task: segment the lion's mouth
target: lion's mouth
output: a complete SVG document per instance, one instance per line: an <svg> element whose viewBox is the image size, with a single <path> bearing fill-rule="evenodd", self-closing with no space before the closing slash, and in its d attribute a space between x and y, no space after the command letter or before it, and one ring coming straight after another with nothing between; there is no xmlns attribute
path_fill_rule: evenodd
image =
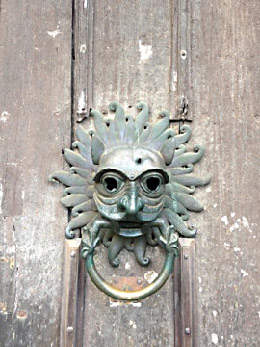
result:
<svg viewBox="0 0 260 347"><path fill-rule="evenodd" d="M143 224L141 223L136 222L132 222L126 221L128 222L119 222L118 225L119 226L118 230L118 234L125 237L135 237L140 236L144 233L142 233L142 228Z"/></svg>

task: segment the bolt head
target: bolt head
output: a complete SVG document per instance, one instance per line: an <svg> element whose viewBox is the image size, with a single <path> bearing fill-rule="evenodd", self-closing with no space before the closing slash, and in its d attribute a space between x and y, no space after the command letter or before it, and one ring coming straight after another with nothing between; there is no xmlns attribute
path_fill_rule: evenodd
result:
<svg viewBox="0 0 260 347"><path fill-rule="evenodd" d="M72 251L70 255L72 257L70 258L75 258L76 254L75 251Z"/></svg>
<svg viewBox="0 0 260 347"><path fill-rule="evenodd" d="M73 327L72 326L68 326L67 328L67 332L70 333L74 332L73 331Z"/></svg>
<svg viewBox="0 0 260 347"><path fill-rule="evenodd" d="M185 254L184 256L184 260L185 258L186 260L189 258L188 254Z"/></svg>
<svg viewBox="0 0 260 347"><path fill-rule="evenodd" d="M186 335L190 335L191 333L191 329L188 327L185 328L185 333Z"/></svg>

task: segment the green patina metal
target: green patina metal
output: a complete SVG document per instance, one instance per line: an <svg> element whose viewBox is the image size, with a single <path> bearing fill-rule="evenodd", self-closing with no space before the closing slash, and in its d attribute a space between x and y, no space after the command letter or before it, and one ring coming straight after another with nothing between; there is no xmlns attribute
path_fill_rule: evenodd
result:
<svg viewBox="0 0 260 347"><path fill-rule="evenodd" d="M75 228L82 228L82 256L85 260L87 270L92 280L98 288L111 297L122 300L140 300L156 292L167 280L172 269L174 257L178 255L178 236L189 237L195 237L196 229L187 226L185 222L189 219L189 211L200 212L203 208L192 195L195 191L195 187L209 184L210 177L202 179L192 174L194 164L202 158L205 149L199 145L194 145L194 151L188 152L186 145L191 135L191 129L186 125L180 126L180 133L176 134L173 129L169 128L169 115L166 111L161 113L161 119L153 124L148 121L148 105L142 102L137 105L139 113L135 120L130 116L125 116L123 109L117 102L112 102L109 106L110 111L115 113L114 119L105 120L99 112L92 111L94 129L88 132L80 126L76 132L79 141L74 142L72 146L74 150L65 149L64 154L66 161L71 165L70 172L62 171L56 172L50 176L50 181L60 181L66 186L65 195L61 200L64 206L71 208L71 213L74 218L68 223L65 234L67 238L73 238ZM154 282L147 287L137 292L128 292L120 291L112 287L96 272L93 256L94 251L101 242L108 248L108 258L111 265L115 267L119 265L118 255L123 248L134 252L137 260L143 266L148 265L149 260L145 255L147 245L154 246L158 245L165 249L166 255L165 263L161 272Z"/></svg>

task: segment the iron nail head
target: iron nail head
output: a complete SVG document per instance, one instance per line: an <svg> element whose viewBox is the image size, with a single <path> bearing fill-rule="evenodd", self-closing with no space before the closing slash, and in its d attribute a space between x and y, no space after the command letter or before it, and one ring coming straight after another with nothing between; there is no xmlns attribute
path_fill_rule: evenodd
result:
<svg viewBox="0 0 260 347"><path fill-rule="evenodd" d="M68 326L67 328L67 332L70 333L74 332L73 331L73 327L72 326Z"/></svg>
<svg viewBox="0 0 260 347"><path fill-rule="evenodd" d="M188 327L186 327L185 330L185 334L190 335L191 333L191 329Z"/></svg>

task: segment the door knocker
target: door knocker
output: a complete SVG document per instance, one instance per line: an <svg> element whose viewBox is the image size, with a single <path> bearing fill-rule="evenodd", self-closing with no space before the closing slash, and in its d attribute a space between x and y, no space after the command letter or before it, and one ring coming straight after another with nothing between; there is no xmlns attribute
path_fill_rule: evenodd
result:
<svg viewBox="0 0 260 347"><path fill-rule="evenodd" d="M57 171L50 176L50 181L59 181L66 186L61 202L66 207L71 209L72 220L68 223L65 233L67 238L73 238L75 228L81 228L82 234L81 255L85 260L86 268L94 284L102 291L111 297L122 300L138 300L146 298L161 288L167 280L172 270L174 259L178 254L178 236L189 237L195 237L196 229L187 227L185 223L189 218L189 211L200 212L203 208L192 195L195 191L195 186L203 186L209 183L210 177L202 179L192 174L194 164L202 158L205 149L199 145L195 145L192 152L187 151L186 144L189 140L191 135L191 128L186 125L181 126L179 135L169 127L169 112L162 112L160 120L153 124L148 121L148 105L142 102L137 105L139 113L135 120L130 116L125 116L123 109L117 102L112 102L109 106L110 111L115 113L114 119L105 120L98 111L90 111L93 117L94 129L88 132L80 126L76 132L78 140L71 145L74 150L65 149L64 154L65 159L71 166L69 171ZM116 268L119 264L118 255L123 248L134 252L137 260L143 266L148 264L149 260L145 255L146 245L160 246L166 251L165 262L160 274L150 285L138 291L131 292L118 290L106 282L98 273L94 264L94 251L101 242L108 248L108 256L110 264Z"/></svg>

